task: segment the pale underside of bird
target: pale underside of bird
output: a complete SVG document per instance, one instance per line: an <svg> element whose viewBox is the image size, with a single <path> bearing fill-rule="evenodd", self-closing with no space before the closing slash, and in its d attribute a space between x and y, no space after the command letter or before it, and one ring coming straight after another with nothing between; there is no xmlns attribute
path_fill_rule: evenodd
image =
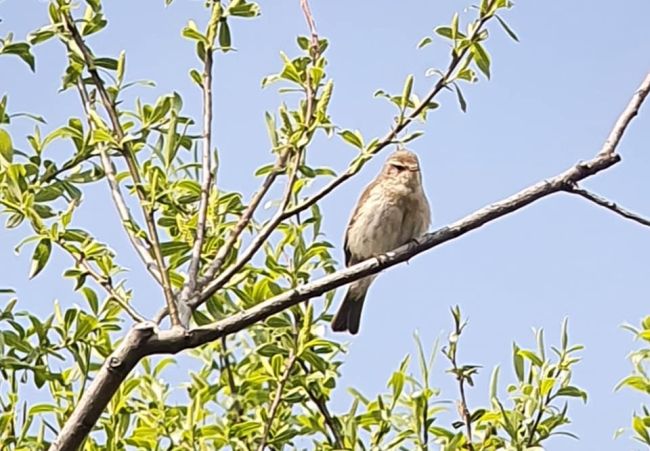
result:
<svg viewBox="0 0 650 451"><path fill-rule="evenodd" d="M363 191L352 214L347 227L344 240L345 264L350 266L367 259L390 251L422 235L430 225L430 208L423 189L419 162L417 157L413 152L402 149L394 152L387 159L380 173ZM332 321L332 331L348 331L354 335L358 332L363 305L369 288L376 275L363 278L350 284L345 297Z"/></svg>

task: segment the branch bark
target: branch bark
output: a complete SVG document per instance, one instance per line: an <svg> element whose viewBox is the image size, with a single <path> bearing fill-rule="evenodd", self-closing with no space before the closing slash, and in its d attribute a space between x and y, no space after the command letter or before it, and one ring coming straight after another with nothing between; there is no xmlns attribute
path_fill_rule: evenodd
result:
<svg viewBox="0 0 650 451"><path fill-rule="evenodd" d="M197 222L196 238L192 247L191 256L186 284L186 290L181 296L180 302L184 302L196 289L201 259L201 255L207 224L207 215L209 200L212 189L212 179L214 171L214 163L211 155L212 143L212 128L213 106L212 86L213 68L213 49L219 17L221 16L221 3L215 2L212 6L211 18L208 27L208 38L209 44L205 50L204 64L202 81L203 105L203 138L202 161L202 180ZM189 324L189 316L186 323L181 321L186 328Z"/></svg>
<svg viewBox="0 0 650 451"><path fill-rule="evenodd" d="M568 192L578 195L627 219L629 219L645 226L650 227L650 220L643 217L620 206L616 203L580 187L576 184L569 187Z"/></svg>

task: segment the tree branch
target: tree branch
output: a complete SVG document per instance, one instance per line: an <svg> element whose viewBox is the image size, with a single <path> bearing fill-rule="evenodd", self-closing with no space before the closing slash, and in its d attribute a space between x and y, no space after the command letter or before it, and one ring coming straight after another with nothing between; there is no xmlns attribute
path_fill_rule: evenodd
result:
<svg viewBox="0 0 650 451"><path fill-rule="evenodd" d="M650 220L626 209L607 199L578 186L577 184L573 184L566 190L569 192L581 196L586 199L619 215L645 226L650 227Z"/></svg>
<svg viewBox="0 0 650 451"><path fill-rule="evenodd" d="M88 435L103 411L127 376L144 355L143 343L155 333L154 324L150 322L144 322L136 325L131 329L115 351L106 360L61 430L49 449L51 451L74 451L78 449Z"/></svg>
<svg viewBox="0 0 650 451"><path fill-rule="evenodd" d="M319 396L312 392L306 384L303 386L311 400L316 406L323 417L326 425L331 431L333 438L333 445L337 448L343 448L344 441L335 418L330 412L327 406L326 400L321 396ZM310 374L309 369L303 360L298 361L306 376Z"/></svg>
<svg viewBox="0 0 650 451"><path fill-rule="evenodd" d="M196 233L196 238L193 244L192 248L185 293L181 295L180 301L183 302L195 291L200 264L202 250L207 224L207 213L210 194L212 190L212 178L214 171L214 163L211 156L213 100L212 95L213 47L219 18L221 14L221 5L218 1L212 5L210 22L208 26L208 44L205 50L204 65L202 81L203 103L203 138L202 161L202 181Z"/></svg>
<svg viewBox="0 0 650 451"><path fill-rule="evenodd" d="M112 198L116 208L122 225L132 245L148 271L158 283L161 283L161 276L152 257L147 243L143 242L134 229L136 224L126 203L117 180L115 168L104 145L100 144L98 148L101 163L108 183ZM82 106L90 128L94 130L94 125L90 118L90 111L94 108L83 83L80 80L76 85L82 101Z"/></svg>
<svg viewBox="0 0 650 451"><path fill-rule="evenodd" d="M617 120L605 143L599 153L599 155L614 153L628 125L637 114L642 104L650 91L650 73L648 73L626 107Z"/></svg>
<svg viewBox="0 0 650 451"><path fill-rule="evenodd" d="M161 284L168 309L171 315L172 325L179 326L180 322L168 272L162 254L153 210L146 208L147 199L142 183L137 161L135 160L133 151L129 142L120 149L134 183L134 188L140 202L144 218L146 223L152 251L161 277ZM105 87L103 82L95 66L94 58L90 50L86 45L74 22L72 16L67 12L62 14L66 30L71 36L75 44L79 49L83 57L85 65L96 88L99 93L101 100L113 126L113 132L120 143L124 140L125 134L119 119L119 114Z"/></svg>
<svg viewBox="0 0 650 451"><path fill-rule="evenodd" d="M265 423L261 440L257 451L263 451L267 443L271 427L281 401L284 388L289 378L296 360L295 352L291 352L286 363L285 369L278 383L269 412L267 421Z"/></svg>
<svg viewBox="0 0 650 451"><path fill-rule="evenodd" d="M118 305L136 322L144 322L147 320L132 307L128 303L128 301L122 298L113 285L110 279L105 277L100 274L90 265L88 261L70 251L60 239L55 242L70 255L74 260L76 265L82 267L91 277L95 282L101 286Z"/></svg>

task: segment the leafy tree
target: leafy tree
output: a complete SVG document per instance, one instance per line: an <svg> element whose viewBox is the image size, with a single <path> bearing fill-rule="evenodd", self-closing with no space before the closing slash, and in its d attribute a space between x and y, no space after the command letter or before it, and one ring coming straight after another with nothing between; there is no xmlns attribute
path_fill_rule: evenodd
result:
<svg viewBox="0 0 650 451"><path fill-rule="evenodd" d="M542 444L569 422L567 398L585 399L587 395L570 380L580 346L569 345L566 323L552 358L545 345L542 331L537 331L537 350L513 348L514 383L508 386L506 397L499 393L499 369L493 371L489 406L471 409L467 393L480 366L459 363L459 340L466 325L457 307L452 310L453 331L442 351L459 386L459 419L447 427L439 417L444 408L431 381L435 345L429 356L418 339L417 371L407 356L388 379L388 392L369 397L351 388L353 402L349 412L332 413L328 403L337 381L345 347L323 336L335 288L398 263L560 190L578 194L632 220L644 220L577 186L580 181L619 162L616 146L650 89L650 78L645 79L599 153L593 158L391 252L345 269L338 269L322 230L319 202L360 171L369 160L388 147L405 145L421 136L408 128L439 107L438 95L447 89L455 92L461 110L467 108L462 89L490 75L491 59L486 47L491 27L518 39L501 15L513 6L509 0L481 0L472 21L462 24L458 15L418 44L422 47L441 37L451 47L447 68L429 70L437 78L425 96L415 95L415 77L407 76L401 93L376 92L395 106L395 120L384 136L369 138L336 123L327 111L335 84L326 73L328 41L318 35L307 0L300 1L309 31L287 55L283 53L278 72L262 80L263 86L281 84L280 93L292 93L265 119L274 160L259 167L260 188L248 201L242 193L226 191L217 184L218 154L212 140L212 76L215 54L233 51L232 21L257 17L260 5L244 0L208 0L204 29L190 20L181 35L194 43L198 66L188 74L202 92L203 114L199 120L186 115L181 94L172 92L149 104L139 100L128 106L123 92L137 83L128 79L126 53L113 57L96 56L88 42L108 25L100 0L86 0L81 8L67 0L51 0L48 5L50 23L32 32L23 43L8 36L0 41L0 54L19 57L35 70L32 48L47 40L58 40L67 54L61 89L77 91L82 107L80 115L44 133L43 118L27 113L37 124L26 140L27 150L19 150L9 124L26 114L12 112L7 95L0 102L0 199L6 227L29 231L17 249L27 246L32 253L31 277L37 277L55 251L70 258L65 273L87 304L63 310L57 303L46 319L22 310L10 287L0 293L6 299L0 314L0 444L3 449L238 449L278 449L307 446L317 449L425 449L439 445L445 450L541 449ZM161 311L152 319L138 312L144 301L133 296L123 267L111 246L75 224L75 215L89 183L106 183L124 231L146 270L162 290ZM338 174L326 167L314 167L308 153L315 136L339 137L359 152L346 170ZM165 381L165 368L176 363L169 355L185 351L200 365L189 377L183 402L170 400L171 388ZM284 190L270 218L258 212L260 206L280 184ZM27 404L23 388L32 385L50 392L46 402ZM646 418L635 417L634 430L647 443ZM54 142L64 143L70 151L64 159L49 151ZM626 379L624 385L637 386L644 374L638 366L636 379ZM306 302L323 296L323 304Z"/></svg>

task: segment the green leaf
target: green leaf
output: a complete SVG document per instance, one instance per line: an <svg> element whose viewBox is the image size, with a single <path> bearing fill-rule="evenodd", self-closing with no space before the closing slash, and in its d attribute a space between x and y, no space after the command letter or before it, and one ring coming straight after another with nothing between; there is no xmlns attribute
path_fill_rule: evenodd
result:
<svg viewBox="0 0 650 451"><path fill-rule="evenodd" d="M555 396L578 397L582 399L586 404L587 400L587 393L577 387L573 386L568 386L559 389L556 393Z"/></svg>
<svg viewBox="0 0 650 451"><path fill-rule="evenodd" d="M364 145L363 140L361 133L357 130L351 131L353 130L344 130L338 134L347 142L353 146L359 149L363 149Z"/></svg>
<svg viewBox="0 0 650 451"><path fill-rule="evenodd" d="M94 59L94 63L96 66L104 68L110 70L117 70L118 66L118 62L116 59L104 57L102 58L96 58Z"/></svg>
<svg viewBox="0 0 650 451"><path fill-rule="evenodd" d="M197 69L192 69L188 72L191 78L199 87L203 87L203 77Z"/></svg>
<svg viewBox="0 0 650 451"><path fill-rule="evenodd" d="M0 128L0 157L7 163L11 163L13 159L13 154L14 150L11 138L8 132Z"/></svg>
<svg viewBox="0 0 650 451"><path fill-rule="evenodd" d="M543 360L532 351L523 349L520 349L518 352L519 355L529 360L535 365L541 367L543 364Z"/></svg>
<svg viewBox="0 0 650 451"><path fill-rule="evenodd" d="M230 7L228 9L228 13L233 16L248 18L256 17L260 14L260 10L259 6L255 3L237 2L232 2Z"/></svg>
<svg viewBox="0 0 650 451"><path fill-rule="evenodd" d="M417 45L417 48L422 48L432 43L433 41L431 37L427 36L427 37L422 38Z"/></svg>
<svg viewBox="0 0 650 451"><path fill-rule="evenodd" d="M0 51L0 53L8 54L12 54L17 56L23 60L29 66L32 71L35 71L35 60L33 54L32 56L30 45L27 43L19 42L5 45Z"/></svg>
<svg viewBox="0 0 650 451"><path fill-rule="evenodd" d="M404 85L401 99L400 108L401 110L405 110L406 107L411 96L413 84L413 76L412 74L407 77Z"/></svg>
<svg viewBox="0 0 650 451"><path fill-rule="evenodd" d="M188 39L201 42L207 45L207 38L202 34L198 30L196 23L192 20L190 20L185 28L181 31L182 36Z"/></svg>
<svg viewBox="0 0 650 451"><path fill-rule="evenodd" d="M489 55L485 49L478 43L474 43L471 48L471 52L478 67L489 80L490 77L490 59Z"/></svg>
<svg viewBox="0 0 650 451"><path fill-rule="evenodd" d="M49 238L44 238L39 241L36 247L32 259L32 263L29 276L30 279L38 275L45 266L50 256L51 252L51 242Z"/></svg>
<svg viewBox="0 0 650 451"><path fill-rule="evenodd" d="M523 382L525 376L524 371L524 362L522 357L519 353L520 348L513 342L513 364L517 378L521 382Z"/></svg>
<svg viewBox="0 0 650 451"><path fill-rule="evenodd" d="M456 91L458 101L462 112L466 112L467 110L467 104L461 90L458 85L454 83L455 93Z"/></svg>
<svg viewBox="0 0 650 451"><path fill-rule="evenodd" d="M219 28L218 37L219 44L222 50L222 51L226 52L231 49L231 35L229 26L227 22L223 21L224 22L220 22Z"/></svg>
<svg viewBox="0 0 650 451"><path fill-rule="evenodd" d="M496 18L504 30L514 41L519 42L519 39L517 35L501 17L497 15L493 16Z"/></svg>

